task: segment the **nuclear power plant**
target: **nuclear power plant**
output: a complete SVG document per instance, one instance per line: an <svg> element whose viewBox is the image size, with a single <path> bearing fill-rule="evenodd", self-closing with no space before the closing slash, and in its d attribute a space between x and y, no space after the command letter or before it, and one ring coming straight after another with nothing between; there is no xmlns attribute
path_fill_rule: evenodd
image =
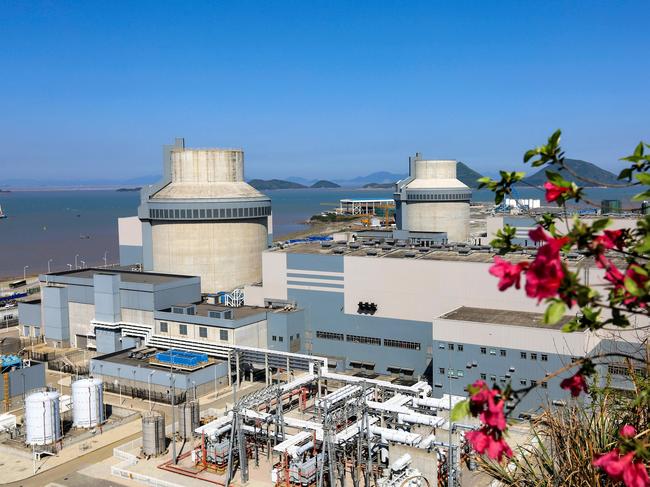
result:
<svg viewBox="0 0 650 487"><path fill-rule="evenodd" d="M396 224L398 231L406 231L414 234L425 233L446 234L446 241L464 243L469 239L469 207L472 193L470 188L456 178L457 160L422 160L419 153L409 159L409 177L397 183L394 197L396 204Z"/></svg>
<svg viewBox="0 0 650 487"><path fill-rule="evenodd" d="M262 281L261 254L268 247L271 212L271 203L269 198L256 190L244 181L244 152L239 149L195 149L185 148L183 139L177 139L175 145L165 147L164 178L159 184L143 188L138 216L142 223L143 263L144 270L167 273L200 276L202 292L229 291L241 286Z"/></svg>
<svg viewBox="0 0 650 487"><path fill-rule="evenodd" d="M20 303L20 329L24 339L35 338L56 358L74 348L75 362L59 360L79 378L68 387L72 397L72 421L64 420L62 395L50 390L26 397L25 441L32 446L61 445L105 427L117 413L134 408L142 418L142 437L116 449L111 475L149 485L182 485L186 477L219 485L258 483L288 487L460 485L474 460L463 433L477 428L477 421L457 422L449 413L467 394L466 385L479 380L502 387L544 384L513 404L512 419L524 421L544 403L563 405L571 398L559 384L573 372L548 376L569 362L617 349L617 337L585 331L562 333L567 316L554 325L545 324L537 304L521 291L501 292L489 270L498 251L469 232L471 189L458 179L455 160L425 160L419 153L409 159L409 177L394 183L395 225L363 225L368 208L388 206L385 200L362 203L348 200L359 222L344 231L272 242L271 199L244 182L244 152L240 149L189 149L179 138L163 150L162 182L142 189L138 216L119 219L120 265L54 272L39 276L41 299ZM599 378L615 377L609 386L631 391L627 367L604 361L596 365ZM603 271L581 254L562 255L565 266L584 270L595 287L604 283ZM514 262L531 262L537 249L529 246L506 257ZM27 368L8 371L4 384L18 383ZM644 344L627 341L626 353L643 356ZM631 227L637 222L623 220L616 224Z"/></svg>

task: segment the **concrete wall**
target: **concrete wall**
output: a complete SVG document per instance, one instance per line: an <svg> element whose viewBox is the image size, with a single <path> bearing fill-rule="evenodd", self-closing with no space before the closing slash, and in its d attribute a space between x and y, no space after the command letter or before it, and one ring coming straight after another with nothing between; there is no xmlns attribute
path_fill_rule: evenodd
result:
<svg viewBox="0 0 650 487"><path fill-rule="evenodd" d="M169 388L172 382L169 371L165 369L156 369L113 362L98 357L91 360L90 366L91 374L103 377L104 380L130 387L135 382L135 387L146 387L148 381L154 385ZM227 375L227 363L220 362L189 373L174 373L174 383L177 391L185 390L193 386L192 381L198 386L213 382L216 374L217 379ZM154 373L149 375L153 369Z"/></svg>
<svg viewBox="0 0 650 487"><path fill-rule="evenodd" d="M95 274L93 279L95 308L95 318L99 321L110 323L118 323L121 319L120 280L120 276L116 274Z"/></svg>
<svg viewBox="0 0 650 487"><path fill-rule="evenodd" d="M267 236L266 217L239 221L191 222L156 223L152 224L153 268L157 271L201 276L201 292L227 291L248 284L260 282L262 278L262 252L267 248Z"/></svg>
<svg viewBox="0 0 650 487"><path fill-rule="evenodd" d="M47 340L59 345L65 345L69 343L70 337L70 333L68 303L68 288L60 286L45 286L42 288L43 304L43 318L44 334Z"/></svg>
<svg viewBox="0 0 650 487"><path fill-rule="evenodd" d="M41 325L41 303L39 302L32 303L22 302L18 302L18 312L19 324L22 326L26 325L40 327Z"/></svg>
<svg viewBox="0 0 650 487"><path fill-rule="evenodd" d="M469 227L470 207L468 203L432 202L424 202L414 203L408 202L406 227L412 232L446 232L449 242L465 242L469 237Z"/></svg>
<svg viewBox="0 0 650 487"><path fill-rule="evenodd" d="M119 258L120 265L129 265L143 263L143 249L142 226L138 216L130 217L118 218Z"/></svg>
<svg viewBox="0 0 650 487"><path fill-rule="evenodd" d="M510 289L506 292L500 292L497 288L497 280L487 272L492 263L479 263L473 262L388 258L376 259L365 257L345 256L345 313L356 313L359 301L376 303L378 307L375 317L423 321L431 322L432 319L460 306L470 304L476 307L541 312L544 308L536 306L536 301L527 298L523 290Z"/></svg>
<svg viewBox="0 0 650 487"><path fill-rule="evenodd" d="M45 387L46 383L45 374L45 364L43 363L32 362L32 366L18 369L8 372L9 380L9 392L10 398L23 395L33 389ZM4 387L0 387L0 401L4 401Z"/></svg>

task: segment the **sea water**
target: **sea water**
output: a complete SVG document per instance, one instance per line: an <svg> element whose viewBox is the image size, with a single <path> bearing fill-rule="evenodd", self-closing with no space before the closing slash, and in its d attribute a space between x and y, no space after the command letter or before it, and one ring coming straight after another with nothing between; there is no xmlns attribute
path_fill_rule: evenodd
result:
<svg viewBox="0 0 650 487"><path fill-rule="evenodd" d="M0 277L22 276L25 266L29 266L25 271L28 275L48 271L48 260L52 271L65 270L76 264L89 266L103 264L105 254L108 263L116 263L119 258L117 218L136 215L139 202L139 192L120 192L112 190L80 190L76 191L18 191L0 194L0 204L8 218L0 220ZM337 207L341 198L379 199L392 197L392 190L337 188L333 189L306 189L276 190L266 192L272 200L274 234L276 238L306 228L305 222L311 216ZM601 199L621 199L624 206L631 206L630 199L639 189L602 189L587 189L588 197L599 203ZM544 192L535 188L522 188L518 190L520 198L543 198ZM489 201L492 195L488 191L482 190L473 193L473 201Z"/></svg>

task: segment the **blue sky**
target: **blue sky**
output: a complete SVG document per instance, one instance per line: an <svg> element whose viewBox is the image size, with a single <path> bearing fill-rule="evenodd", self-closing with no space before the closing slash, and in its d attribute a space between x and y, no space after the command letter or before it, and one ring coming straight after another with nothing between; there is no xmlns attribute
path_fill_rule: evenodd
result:
<svg viewBox="0 0 650 487"><path fill-rule="evenodd" d="M3 2L0 12L0 141L0 178L125 178L160 173L161 145L182 134L191 147L243 147L246 152L246 177L352 177L378 170L405 171L408 154L418 151L431 158L456 158L487 174L501 167L520 167L522 153L561 126L567 153L614 170L617 158L628 154L640 139L650 141L650 44L647 33L650 2L401 1L302 2L265 1L153 2Z"/></svg>

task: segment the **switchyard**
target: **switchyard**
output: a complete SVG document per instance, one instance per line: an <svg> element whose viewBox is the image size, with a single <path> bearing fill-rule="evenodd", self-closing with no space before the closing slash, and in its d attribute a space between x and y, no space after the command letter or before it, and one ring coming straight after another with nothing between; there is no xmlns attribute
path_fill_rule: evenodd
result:
<svg viewBox="0 0 650 487"><path fill-rule="evenodd" d="M402 486L436 485L446 481L450 465L453 478L460 480L460 462L466 460L462 431L473 426L453 424L451 435L447 411L463 398L455 396L432 398L430 386L425 382L417 382L409 387L385 380L328 372L315 366L315 372L302 375L288 383L271 385L240 398L223 415L195 429L197 444L191 450L158 465L169 472L220 485L243 484L251 481L268 485L287 486L360 485Z"/></svg>

